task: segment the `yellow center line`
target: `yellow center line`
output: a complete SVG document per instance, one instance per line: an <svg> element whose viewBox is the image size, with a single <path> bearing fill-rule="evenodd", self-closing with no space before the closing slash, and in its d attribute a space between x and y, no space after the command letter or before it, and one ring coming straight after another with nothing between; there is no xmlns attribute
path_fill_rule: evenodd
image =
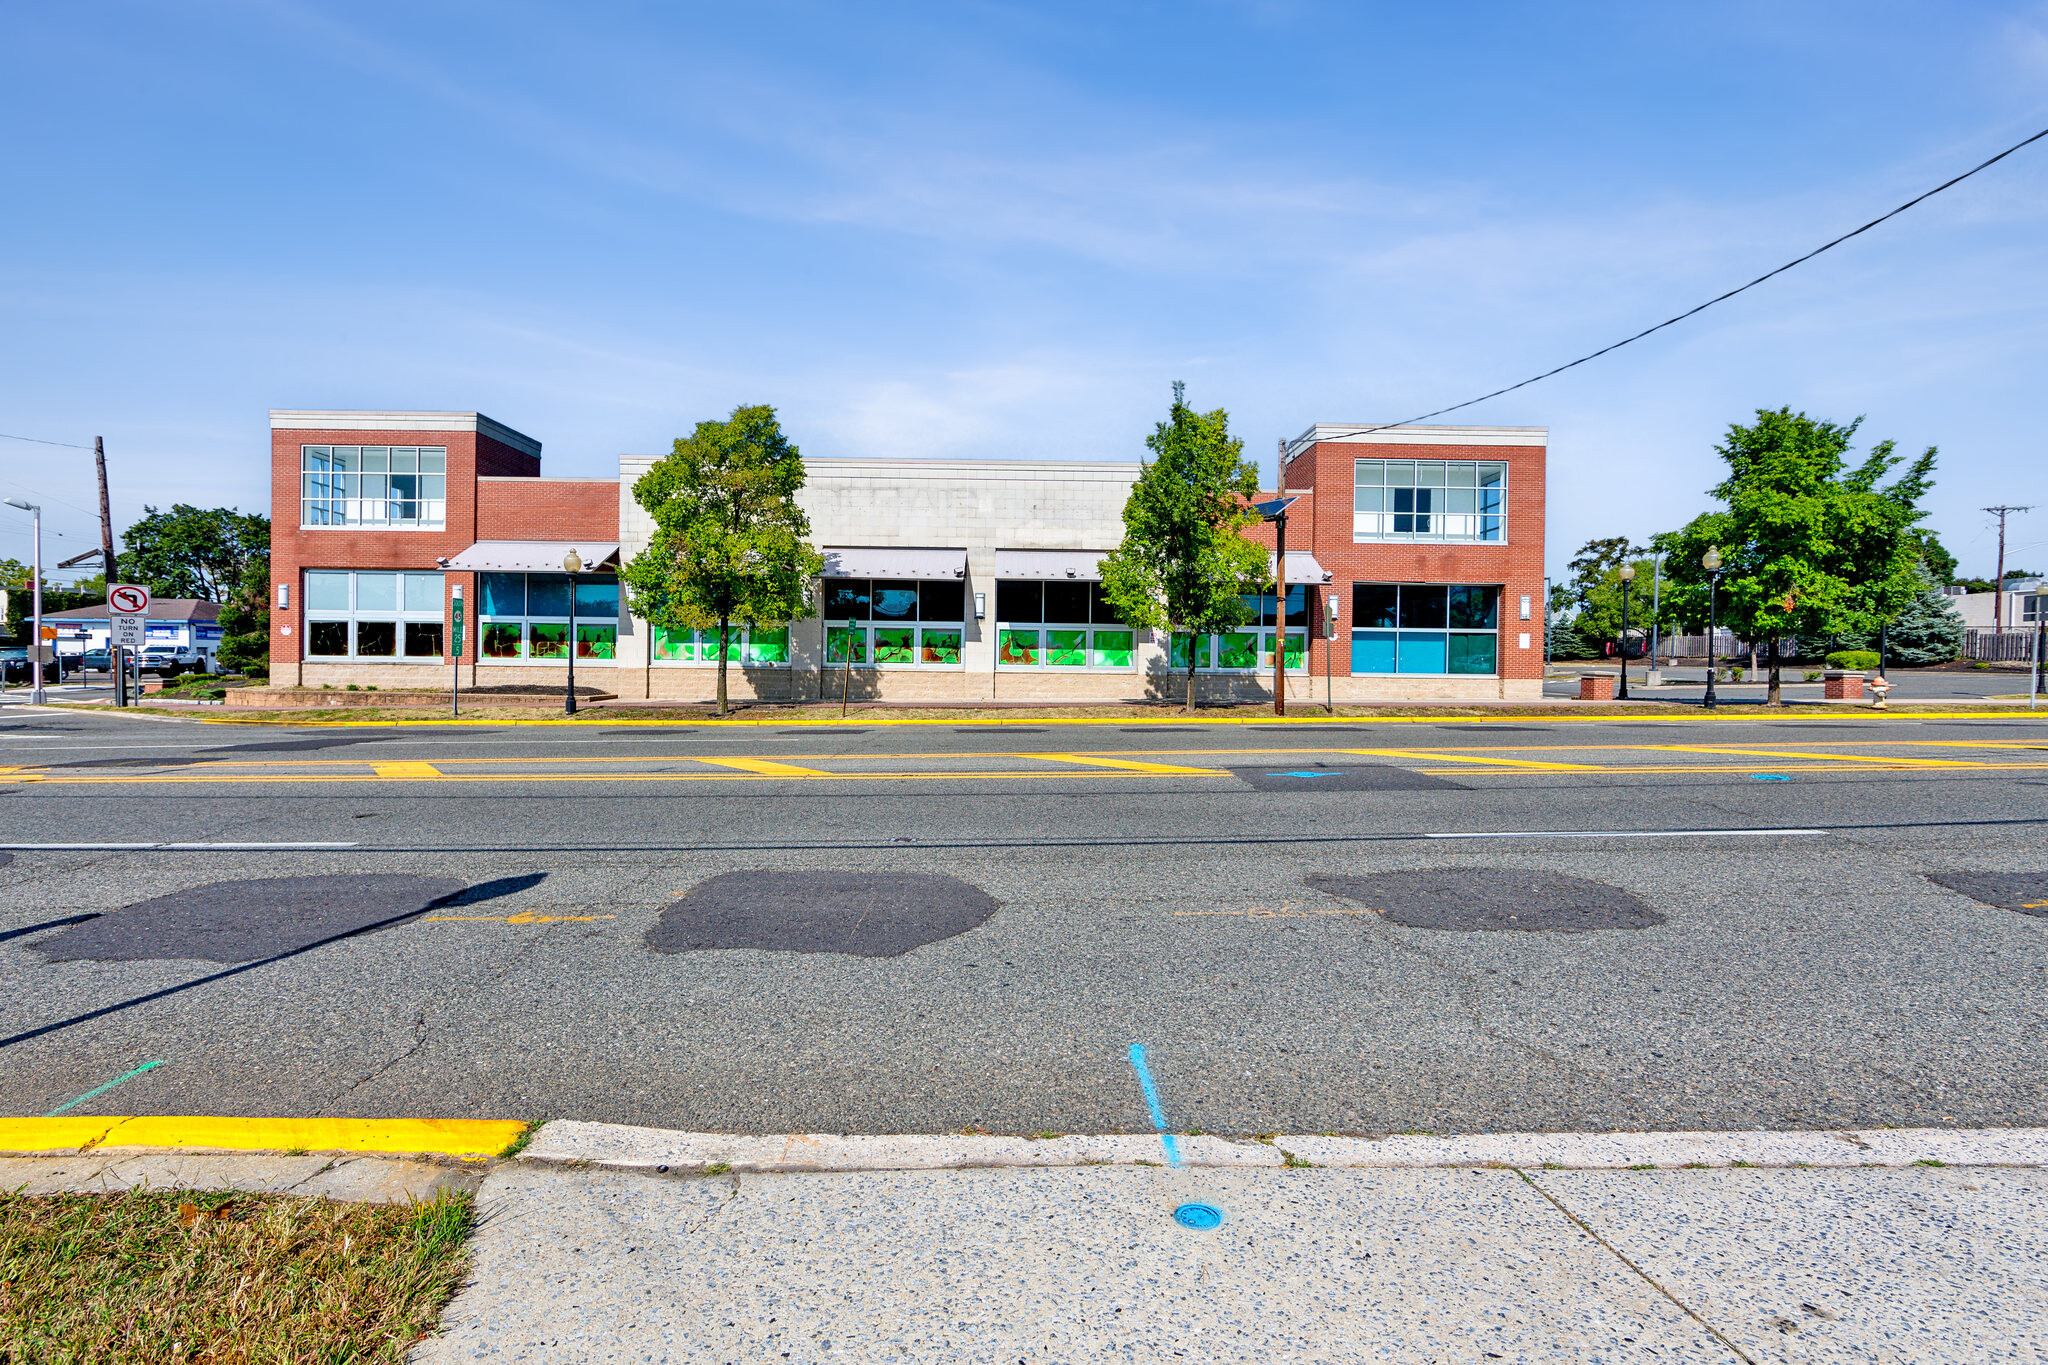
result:
<svg viewBox="0 0 2048 1365"><path fill-rule="evenodd" d="M1050 761L1154 774L1223 775L1219 769L1151 763L1118 758L1070 753L1032 753L1028 757Z"/></svg>
<svg viewBox="0 0 2048 1365"><path fill-rule="evenodd" d="M419 761L396 761L375 764L373 770L377 778L407 779L438 778L444 774L431 763Z"/></svg>
<svg viewBox="0 0 2048 1365"><path fill-rule="evenodd" d="M427 916L421 922L496 922L515 924L569 922L587 922L614 919L616 915L571 915L567 916L541 915L528 912L506 916Z"/></svg>
<svg viewBox="0 0 2048 1365"><path fill-rule="evenodd" d="M763 776L809 778L833 777L839 775L822 771L764 759L716 757L688 755L690 761L717 765Z"/></svg>

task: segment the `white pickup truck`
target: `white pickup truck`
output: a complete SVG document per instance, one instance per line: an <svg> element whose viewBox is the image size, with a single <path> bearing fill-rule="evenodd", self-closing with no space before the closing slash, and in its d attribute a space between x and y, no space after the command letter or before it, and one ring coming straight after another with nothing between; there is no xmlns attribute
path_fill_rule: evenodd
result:
<svg viewBox="0 0 2048 1365"><path fill-rule="evenodd" d="M190 671L210 671L206 657L193 648L169 645L146 646L139 664L140 671L157 673L166 678Z"/></svg>

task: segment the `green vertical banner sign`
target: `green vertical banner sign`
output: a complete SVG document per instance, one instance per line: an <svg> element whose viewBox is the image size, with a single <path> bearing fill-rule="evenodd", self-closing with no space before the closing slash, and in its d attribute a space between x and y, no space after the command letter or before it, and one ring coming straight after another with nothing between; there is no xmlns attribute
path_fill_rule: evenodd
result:
<svg viewBox="0 0 2048 1365"><path fill-rule="evenodd" d="M460 668L464 644L464 589L462 583L452 584L451 654L454 670L451 686L451 714L459 717L459 690Z"/></svg>
<svg viewBox="0 0 2048 1365"><path fill-rule="evenodd" d="M451 656L459 663L463 653L464 631L464 595L463 584L453 585L451 648Z"/></svg>

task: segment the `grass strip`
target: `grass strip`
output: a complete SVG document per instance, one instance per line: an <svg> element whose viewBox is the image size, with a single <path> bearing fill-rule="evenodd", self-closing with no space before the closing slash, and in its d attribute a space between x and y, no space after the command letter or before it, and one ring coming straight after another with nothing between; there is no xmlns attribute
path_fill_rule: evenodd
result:
<svg viewBox="0 0 2048 1365"><path fill-rule="evenodd" d="M213 1365L402 1362L410 1345L430 1332L468 1267L465 1246L473 1221L473 1195L449 1194L411 1205L352 1204L293 1196L136 1190L117 1193L35 1196L0 1192L0 1362Z"/></svg>

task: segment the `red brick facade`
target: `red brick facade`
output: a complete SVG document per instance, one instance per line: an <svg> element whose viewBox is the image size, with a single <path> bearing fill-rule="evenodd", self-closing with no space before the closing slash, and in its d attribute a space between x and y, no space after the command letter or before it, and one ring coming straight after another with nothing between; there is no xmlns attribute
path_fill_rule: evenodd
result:
<svg viewBox="0 0 2048 1365"><path fill-rule="evenodd" d="M1497 634L1498 677L1504 693L1539 694L1543 672L1542 608L1544 583L1545 472L1547 446L1539 444L1417 444L1412 439L1398 443L1322 440L1296 446L1283 471L1287 492L1301 495L1288 514L1289 551L1309 550L1333 580L1315 594L1311 613L1322 610L1321 595L1335 592L1340 611L1335 640L1313 639L1310 659L1314 678L1351 676L1352 584L1361 583L1498 585L1501 589ZM1353 463L1359 459L1493 461L1507 464L1505 538L1501 543L1355 543L1353 537ZM1255 537L1270 548L1274 542L1273 528L1266 524ZM1524 596L1529 604L1528 620L1520 615Z"/></svg>
<svg viewBox="0 0 2048 1365"><path fill-rule="evenodd" d="M478 430L431 430L368 424L322 428L274 426L272 432L272 573L271 658L274 683L305 683L303 577L307 569L356 569L440 571L440 559L452 558L480 540L616 540L618 535L618 485L614 479L540 479L540 457ZM393 446L441 446L447 450L445 520L441 530L412 530L301 525L302 447L310 445ZM477 601L473 573L446 572L448 597L459 583L470 603ZM472 605L464 643L465 661L475 665L478 634ZM379 664L388 673L405 665Z"/></svg>

